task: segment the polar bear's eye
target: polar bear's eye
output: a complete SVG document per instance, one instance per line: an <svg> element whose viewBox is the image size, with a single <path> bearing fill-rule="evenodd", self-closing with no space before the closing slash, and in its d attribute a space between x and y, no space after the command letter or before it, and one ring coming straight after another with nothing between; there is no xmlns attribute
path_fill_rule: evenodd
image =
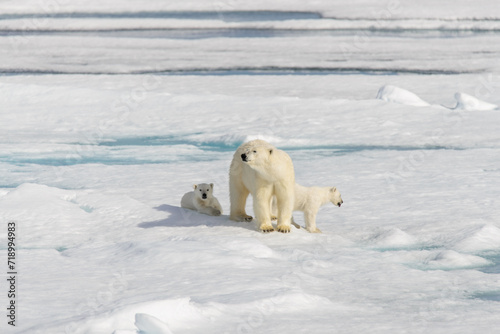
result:
<svg viewBox="0 0 500 334"><path fill-rule="evenodd" d="M256 149L255 151L254 149L253 153L257 153Z"/></svg>

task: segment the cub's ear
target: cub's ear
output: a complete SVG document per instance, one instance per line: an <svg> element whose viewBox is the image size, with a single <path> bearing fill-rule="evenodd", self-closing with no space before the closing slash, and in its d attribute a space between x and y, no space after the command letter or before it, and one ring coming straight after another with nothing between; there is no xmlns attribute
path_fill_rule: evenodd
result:
<svg viewBox="0 0 500 334"><path fill-rule="evenodd" d="M214 185L215 184L211 183L210 184L211 189L213 189Z"/></svg>
<svg viewBox="0 0 500 334"><path fill-rule="evenodd" d="M335 192L337 190L336 187L332 187L330 190L330 192Z"/></svg>
<svg viewBox="0 0 500 334"><path fill-rule="evenodd" d="M270 149L269 152L271 155L273 153L273 149Z"/></svg>
<svg viewBox="0 0 500 334"><path fill-rule="evenodd" d="M194 184L196 185L193 185L193 189L195 189L196 190L198 186L199 185Z"/></svg>

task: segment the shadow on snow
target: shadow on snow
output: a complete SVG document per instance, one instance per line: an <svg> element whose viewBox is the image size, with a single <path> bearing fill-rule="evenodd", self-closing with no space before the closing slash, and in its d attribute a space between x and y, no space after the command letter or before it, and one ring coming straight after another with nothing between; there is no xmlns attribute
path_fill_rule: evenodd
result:
<svg viewBox="0 0 500 334"><path fill-rule="evenodd" d="M157 210L171 214L167 218L155 221L145 222L138 224L138 227L144 228L165 227L196 227L200 226L213 227L221 226L230 227L236 227L243 228L254 231L258 231L258 230L254 223L237 222L229 220L229 215L214 216L210 216L176 206L164 204L154 208Z"/></svg>

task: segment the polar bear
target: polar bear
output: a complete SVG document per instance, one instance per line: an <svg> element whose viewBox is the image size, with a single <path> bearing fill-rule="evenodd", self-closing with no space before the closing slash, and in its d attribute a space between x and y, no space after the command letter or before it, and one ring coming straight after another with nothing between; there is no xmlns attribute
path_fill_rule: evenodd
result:
<svg viewBox="0 0 500 334"><path fill-rule="evenodd" d="M300 211L304 212L304 218L307 230L312 233L322 233L316 226L316 216L320 207L330 202L336 206L340 207L343 203L343 202L340 192L334 187L306 187L295 183L294 191L295 189L295 197L293 211ZM271 205L272 214L275 216L277 212L276 203L276 199L273 197ZM292 217L292 224L299 229L301 227L295 223Z"/></svg>
<svg viewBox="0 0 500 334"><path fill-rule="evenodd" d="M287 153L276 148L266 141L257 139L243 144L234 153L230 168L229 178L230 194L230 219L237 221L252 221L252 217L246 214L245 207L248 195L252 193L254 213L261 231L268 232L274 231L271 221L270 202L274 195L277 200L277 230L284 233L290 232L294 195L295 174L292 161Z"/></svg>
<svg viewBox="0 0 500 334"><path fill-rule="evenodd" d="M193 186L194 190L185 194L184 195L181 200L181 207L188 209L195 210L201 213L213 216L220 216L222 213L222 208L217 198L213 196L213 190L214 186L213 183L208 184L202 183Z"/></svg>

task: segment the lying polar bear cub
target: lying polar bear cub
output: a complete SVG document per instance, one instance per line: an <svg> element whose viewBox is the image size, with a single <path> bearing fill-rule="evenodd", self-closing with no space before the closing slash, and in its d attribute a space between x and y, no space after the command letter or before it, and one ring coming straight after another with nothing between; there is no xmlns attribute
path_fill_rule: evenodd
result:
<svg viewBox="0 0 500 334"><path fill-rule="evenodd" d="M184 195L181 200L181 207L188 209L195 210L201 213L213 216L220 216L222 213L222 208L217 198L213 196L213 183L208 184L202 183L204 184L193 185L194 191L189 192Z"/></svg>
<svg viewBox="0 0 500 334"><path fill-rule="evenodd" d="M306 187L296 184L294 188L295 192L293 211L303 211L307 230L312 233L322 233L316 226L316 216L320 207L330 202L339 207L340 207L343 202L340 192L334 187ZM276 213L276 199L273 197L271 205L272 208L273 220ZM295 227L300 228L300 226L294 222L292 218L292 223Z"/></svg>

